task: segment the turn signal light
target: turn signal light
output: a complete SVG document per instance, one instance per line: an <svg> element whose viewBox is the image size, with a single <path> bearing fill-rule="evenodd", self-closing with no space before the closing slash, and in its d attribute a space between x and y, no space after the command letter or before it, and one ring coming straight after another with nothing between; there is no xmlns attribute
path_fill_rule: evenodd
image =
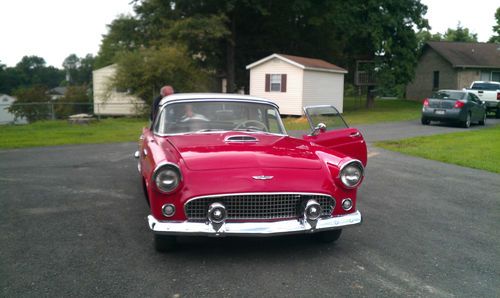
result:
<svg viewBox="0 0 500 298"><path fill-rule="evenodd" d="M429 101L426 97L426 99L424 99L423 104L424 107L428 107L429 105Z"/></svg>
<svg viewBox="0 0 500 298"><path fill-rule="evenodd" d="M454 108L460 109L465 106L464 102L457 100L454 105Z"/></svg>
<svg viewBox="0 0 500 298"><path fill-rule="evenodd" d="M497 95L496 99L499 100L500 100L500 92L498 92Z"/></svg>

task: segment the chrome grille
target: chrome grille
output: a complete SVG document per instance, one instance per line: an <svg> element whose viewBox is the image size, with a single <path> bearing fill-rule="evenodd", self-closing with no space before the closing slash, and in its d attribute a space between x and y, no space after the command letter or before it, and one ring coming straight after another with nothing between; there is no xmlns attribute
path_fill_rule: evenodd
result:
<svg viewBox="0 0 500 298"><path fill-rule="evenodd" d="M274 220L296 218L302 216L304 205L310 199L316 200L322 207L322 216L330 216L333 210L335 203L331 197L326 195L310 194L299 194L291 193L281 194L242 194L214 196L197 198L190 201L185 205L185 210L188 221L203 221L207 220L207 211L210 204L217 202L224 204L227 211L227 220Z"/></svg>

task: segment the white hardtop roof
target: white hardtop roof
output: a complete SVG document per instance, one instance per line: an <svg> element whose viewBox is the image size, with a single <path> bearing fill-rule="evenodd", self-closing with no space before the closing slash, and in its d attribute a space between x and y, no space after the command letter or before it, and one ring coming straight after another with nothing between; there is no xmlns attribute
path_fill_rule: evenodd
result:
<svg viewBox="0 0 500 298"><path fill-rule="evenodd" d="M267 99L252 96L248 95L235 94L225 93L179 93L177 94L173 94L163 98L160 103L160 107L166 103L188 101L207 100L237 101L243 101L259 103L268 104L278 107L275 103Z"/></svg>

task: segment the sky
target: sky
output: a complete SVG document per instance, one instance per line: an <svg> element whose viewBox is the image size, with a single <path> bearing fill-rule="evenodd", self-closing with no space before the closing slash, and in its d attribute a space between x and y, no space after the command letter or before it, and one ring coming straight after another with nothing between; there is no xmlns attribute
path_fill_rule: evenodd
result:
<svg viewBox="0 0 500 298"><path fill-rule="evenodd" d="M0 5L0 63L10 66L15 66L25 55L34 55L44 58L48 64L62 69L62 63L66 57L73 53L80 57L84 57L88 53L96 55L99 49L102 37L107 31L106 25L111 23L119 14L132 14L133 10L130 4L131 0L1 0ZM437 0L420 0L429 7L425 16L429 21L432 33L443 33L449 28L456 28L459 21L463 27L469 28L472 33L478 33L478 41L485 42L493 35L492 28L495 24L494 13L500 5L499 0L455 0L451 1Z"/></svg>

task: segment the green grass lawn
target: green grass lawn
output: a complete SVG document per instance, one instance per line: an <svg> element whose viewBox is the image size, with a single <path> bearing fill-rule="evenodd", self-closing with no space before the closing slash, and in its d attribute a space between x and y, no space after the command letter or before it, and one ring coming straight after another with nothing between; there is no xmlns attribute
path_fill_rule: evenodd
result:
<svg viewBox="0 0 500 298"><path fill-rule="evenodd" d="M343 116L349 126L361 124L369 124L381 122L388 122L412 120L419 119L421 114L421 109L422 103L420 102L404 100L394 100L376 99L375 104L375 108L369 110L364 108L365 103L365 99L345 98ZM287 130L306 130L310 129L309 125L305 117L285 117L283 120L285 126Z"/></svg>
<svg viewBox="0 0 500 298"><path fill-rule="evenodd" d="M68 124L65 120L49 121L41 121L26 125L0 125L0 149L63 145L68 144L101 143L136 141L143 127L147 125L148 121L144 119L126 118L117 118L115 119L106 119L86 125ZM376 100L376 107L371 110L364 109L364 99L358 100L346 97L344 109L344 116L349 125L416 119L420 118L420 103L402 100ZM284 121L287 130L308 130L309 126L305 118L286 117Z"/></svg>
<svg viewBox="0 0 500 298"><path fill-rule="evenodd" d="M450 163L472 168L480 169L496 173L500 173L500 125L491 128L473 131L457 133L412 138L395 141L387 141L377 142L376 145L386 149L424 158Z"/></svg>
<svg viewBox="0 0 500 298"><path fill-rule="evenodd" d="M147 125L148 121L143 119L121 118L100 120L87 125L75 124L68 124L65 120L49 121L41 121L26 125L6 125L0 126L0 148L18 148L44 146L50 146L70 144L103 143L121 142L138 140L143 127Z"/></svg>

